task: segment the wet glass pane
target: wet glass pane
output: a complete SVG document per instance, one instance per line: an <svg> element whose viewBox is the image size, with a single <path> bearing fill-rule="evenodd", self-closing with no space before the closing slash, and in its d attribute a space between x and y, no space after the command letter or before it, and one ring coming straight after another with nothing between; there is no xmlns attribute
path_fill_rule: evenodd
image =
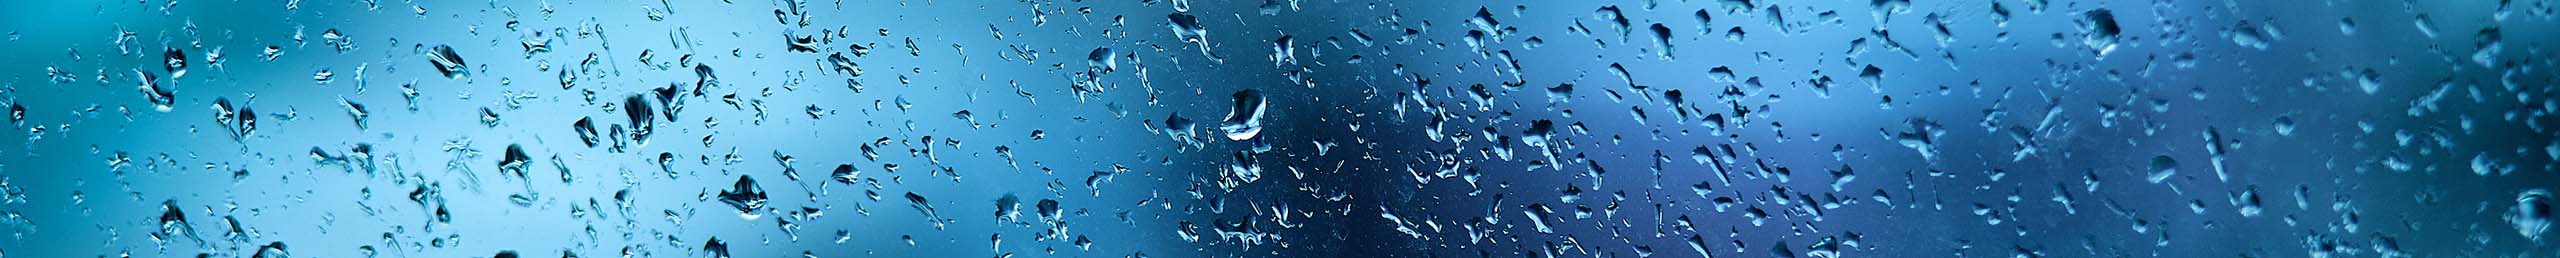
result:
<svg viewBox="0 0 2560 258"><path fill-rule="evenodd" d="M0 2L0 103L9 111L0 144L0 257L2170 257L2560 257L2552 189L2560 186L2560 2L2547 0L2107 1L2103 0L1797 1L1743 0L1558 1L813 0L469 1L140 0Z"/></svg>

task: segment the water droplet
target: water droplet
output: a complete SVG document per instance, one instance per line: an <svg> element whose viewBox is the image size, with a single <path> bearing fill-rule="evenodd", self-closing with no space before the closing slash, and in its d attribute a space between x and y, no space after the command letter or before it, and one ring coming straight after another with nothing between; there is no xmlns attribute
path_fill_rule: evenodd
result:
<svg viewBox="0 0 2560 258"><path fill-rule="evenodd" d="M2178 163L2175 159L2165 155L2159 155L2150 159L2149 166L2149 173L2146 180L2152 183L2160 183L2168 179L2176 174Z"/></svg>
<svg viewBox="0 0 2560 258"><path fill-rule="evenodd" d="M742 218L753 220L763 216L756 211L763 209L768 201L765 190L761 188L753 178L749 176L741 175L737 181L729 188L719 192L718 196L721 201L738 210Z"/></svg>
<svg viewBox="0 0 2560 258"><path fill-rule="evenodd" d="M499 163L497 164L500 174L523 180L528 178L527 170L531 165L532 159L523 149L521 145L517 144L509 144L503 151L503 155Z"/></svg>
<svg viewBox="0 0 2560 258"><path fill-rule="evenodd" d="M1229 112L1220 128L1227 139L1237 141L1249 140L1259 135L1262 130L1261 119L1265 112L1268 104L1260 92L1256 90L1247 89L1234 93L1234 106Z"/></svg>
<svg viewBox="0 0 2560 258"><path fill-rule="evenodd" d="M164 87L159 81L156 74L140 69L136 69L137 78L140 82L138 88L155 110L161 112L167 112L172 110L176 98L173 91L168 87Z"/></svg>
<svg viewBox="0 0 2560 258"><path fill-rule="evenodd" d="M2514 206L2504 217L2518 232L2528 239L2539 242L2542 234L2550 229L2555 217L2554 196L2550 191L2538 188L2528 190L2519 194L2515 201Z"/></svg>
<svg viewBox="0 0 2560 258"><path fill-rule="evenodd" d="M169 73L172 78L183 78L187 75L188 67L187 55L183 50L175 48L167 48L164 52L164 69Z"/></svg>
<svg viewBox="0 0 2560 258"><path fill-rule="evenodd" d="M432 66L438 70L444 77L457 79L467 76L469 72L462 57L449 46L440 44L432 47L427 54L428 60Z"/></svg>
<svg viewBox="0 0 2560 258"><path fill-rule="evenodd" d="M2082 43L2097 55L2104 56L2116 50L2119 43L2119 35L2122 31L2117 22L2115 16L2110 9L2100 8L2083 12L2077 21L2079 25L2079 31L2083 36Z"/></svg>
<svg viewBox="0 0 2560 258"><path fill-rule="evenodd" d="M581 142L588 147L594 147L598 146L600 138L598 133L590 117L584 117L572 123L572 130L578 135Z"/></svg>

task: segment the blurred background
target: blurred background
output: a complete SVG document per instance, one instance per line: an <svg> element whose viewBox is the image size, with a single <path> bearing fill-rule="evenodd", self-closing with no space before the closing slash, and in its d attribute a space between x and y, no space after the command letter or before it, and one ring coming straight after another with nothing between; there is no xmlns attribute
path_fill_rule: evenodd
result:
<svg viewBox="0 0 2560 258"><path fill-rule="evenodd" d="M2083 1L2079 0L1665 1L937 1L919 0L457 1L8 1L0 11L0 93L12 130L1 131L0 190L0 257L2066 257L2556 257L2552 188L2560 188L2560 99L2555 1Z"/></svg>

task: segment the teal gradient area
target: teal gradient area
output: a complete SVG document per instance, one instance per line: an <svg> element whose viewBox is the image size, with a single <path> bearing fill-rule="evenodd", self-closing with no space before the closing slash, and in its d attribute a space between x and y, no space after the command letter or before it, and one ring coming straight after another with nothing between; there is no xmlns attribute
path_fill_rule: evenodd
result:
<svg viewBox="0 0 2560 258"><path fill-rule="evenodd" d="M0 107L12 111L0 145L0 257L2266 257L2556 257L2552 189L2560 189L2560 75L2552 55L2560 9L2553 1L2116 1L2092 0L1819 1L1045 1L855 0L833 1L391 1L0 1Z"/></svg>

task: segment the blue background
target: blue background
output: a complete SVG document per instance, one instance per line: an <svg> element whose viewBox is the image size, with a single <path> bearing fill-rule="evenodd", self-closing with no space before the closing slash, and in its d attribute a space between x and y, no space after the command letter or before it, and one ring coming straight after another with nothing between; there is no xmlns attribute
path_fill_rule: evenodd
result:
<svg viewBox="0 0 2560 258"><path fill-rule="evenodd" d="M0 256L252 256L272 242L301 257L487 257L506 250L532 256L707 256L715 238L734 256L1393 257L1700 257L1690 239L1715 256L2352 257L2560 255L2542 232L2519 230L2551 215L2514 217L2518 209L2551 205L2524 195L2560 185L2554 112L2554 5L2549 1L1573 1L854 1L792 3L771 1L11 1L0 12L5 102L27 110L0 139L24 139L0 150ZM646 142L619 151L580 143L571 121L628 127L621 99L672 85L689 91ZM1215 130L1245 89L1259 90L1269 103L1258 137L1229 141ZM752 177L772 199L746 217L718 199L741 176ZM215 98L257 110L258 127L236 140L213 118ZM2086 44L2088 12L2104 9L2122 29L2112 52ZM448 44L467 62L467 78L439 75L425 53ZM160 242L162 203L174 203L195 233ZM533 160L524 179L498 173L504 148L519 144ZM175 94L174 109L158 112L140 90L142 72ZM167 48L187 53L188 75L174 76L162 66ZM314 161L312 151L348 156L359 145L372 155L343 164ZM1206 36L1187 42L1173 14L1195 16ZM1259 179L1222 186L1241 162L1259 166ZM1063 219L1047 222L1034 212L1040 199L1060 202ZM826 178L839 163L864 171L855 185ZM859 76L834 71L827 56L841 54L860 66ZM1929 158L1896 136L1930 132ZM2147 181L2161 158L2174 160L2176 175ZM1117 64L1104 73L1087 57L1106 48ZM1541 120L1554 126L1544 148L1530 143ZM2242 215L2243 194L2255 191L2261 214ZM815 38L815 52L791 51L791 37ZM410 192L431 185L442 196L412 202ZM348 37L343 51L321 35L332 28ZM362 128L341 102L367 106ZM1007 195L1019 200L1013 220L998 211ZM711 67L718 81L702 85L696 66ZM528 39L549 41L549 51L527 53ZM1167 127L1170 116L1195 121L1195 128ZM282 52L270 62L259 53L270 44Z"/></svg>

